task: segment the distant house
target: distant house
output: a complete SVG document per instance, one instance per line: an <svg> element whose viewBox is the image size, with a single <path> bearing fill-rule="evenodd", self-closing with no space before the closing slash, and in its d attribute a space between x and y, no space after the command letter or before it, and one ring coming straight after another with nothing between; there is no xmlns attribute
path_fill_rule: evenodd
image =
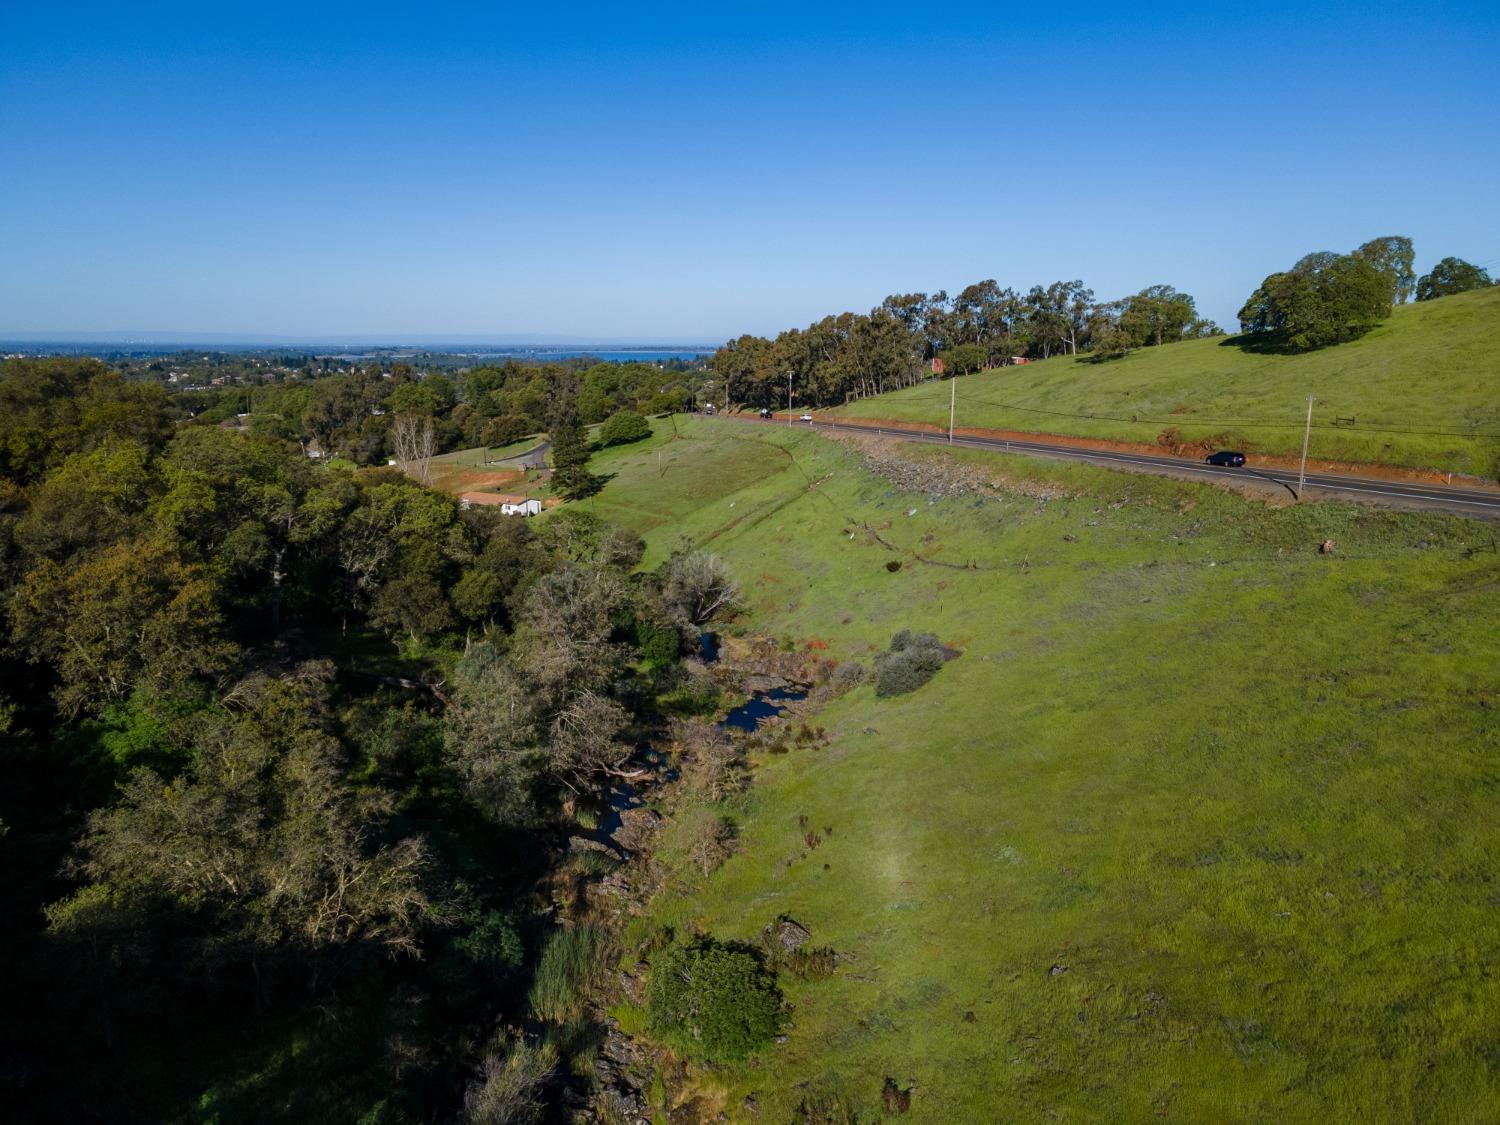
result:
<svg viewBox="0 0 1500 1125"><path fill-rule="evenodd" d="M544 507L540 499L515 495L491 493L468 492L460 495L460 506L465 509L475 506L499 506L502 514L528 516L540 513Z"/></svg>
<svg viewBox="0 0 1500 1125"><path fill-rule="evenodd" d="M938 357L933 357L931 361L931 373L935 375L943 375L946 371L945 361Z"/></svg>
<svg viewBox="0 0 1500 1125"><path fill-rule="evenodd" d="M1009 358L1009 363L1012 365L1024 365L1032 361L1026 357L1020 356L1013 356Z"/></svg>

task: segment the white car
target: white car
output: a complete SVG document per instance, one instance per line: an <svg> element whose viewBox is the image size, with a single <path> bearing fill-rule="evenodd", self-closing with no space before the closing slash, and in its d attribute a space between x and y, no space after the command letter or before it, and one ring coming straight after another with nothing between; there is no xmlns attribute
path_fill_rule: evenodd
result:
<svg viewBox="0 0 1500 1125"><path fill-rule="evenodd" d="M800 415L799 421L809 423L813 422L812 414L804 413Z"/></svg>

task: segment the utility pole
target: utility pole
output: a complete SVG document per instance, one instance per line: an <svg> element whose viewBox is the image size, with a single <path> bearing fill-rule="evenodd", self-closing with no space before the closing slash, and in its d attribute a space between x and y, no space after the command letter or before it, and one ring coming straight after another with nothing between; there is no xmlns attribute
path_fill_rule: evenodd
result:
<svg viewBox="0 0 1500 1125"><path fill-rule="evenodd" d="M1300 502L1305 481L1307 457L1310 437L1310 427L1314 398L1310 395L1308 399L1308 404L1301 460L1301 467L1299 473L1298 498Z"/></svg>
<svg viewBox="0 0 1500 1125"><path fill-rule="evenodd" d="M950 379L950 418L948 430L948 443L952 445L953 439L955 413L956 403L956 376Z"/></svg>
<svg viewBox="0 0 1500 1125"><path fill-rule="evenodd" d="M791 417L793 394L793 372L789 371L787 374L788 380L788 403L789 425L795 424L795 419Z"/></svg>

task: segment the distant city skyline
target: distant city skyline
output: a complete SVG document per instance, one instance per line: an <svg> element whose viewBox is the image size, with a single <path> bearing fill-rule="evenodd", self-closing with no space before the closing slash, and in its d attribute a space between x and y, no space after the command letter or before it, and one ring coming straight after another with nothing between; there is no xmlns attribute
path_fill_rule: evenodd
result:
<svg viewBox="0 0 1500 1125"><path fill-rule="evenodd" d="M69 334L341 340L714 343L745 332L771 334L841 311L866 311L890 293L957 289L986 277L1017 289L1079 277L1104 300L1164 282L1195 295L1201 312L1232 331L1239 306L1261 278L1313 250L1347 250L1379 234L1412 237L1420 273L1448 254L1500 266L1500 121L1493 88L1500 10L1471 4L1212 7L948 5L934 14L892 5L757 6L753 13L692 7L438 5L418 9L90 5L6 5L0 30L0 340Z"/></svg>

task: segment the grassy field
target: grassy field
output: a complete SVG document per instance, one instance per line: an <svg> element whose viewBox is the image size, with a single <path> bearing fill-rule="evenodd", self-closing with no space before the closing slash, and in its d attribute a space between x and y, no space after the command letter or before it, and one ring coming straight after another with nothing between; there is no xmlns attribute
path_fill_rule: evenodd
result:
<svg viewBox="0 0 1500 1125"><path fill-rule="evenodd" d="M880 700L864 685L812 715L830 742L757 761L753 792L738 808L740 852L710 878L678 871L629 939L669 926L747 940L776 915L789 912L844 958L832 979L782 982L795 1009L790 1038L749 1065L700 1075L701 1094L735 1119L786 1121L810 1092L839 1092L864 1120L879 1119L883 1077L914 1088L909 1120L1484 1121L1500 1117L1493 1015L1500 1003L1496 788L1500 773L1500 688L1494 622L1500 618L1500 557L1465 549L1492 540L1488 526L1325 503L1276 510L1200 484L910 445L900 454L936 473L954 463L995 483L994 494L940 499L900 490L842 447L805 431L695 419L595 460L614 477L593 508L646 534L655 561L682 536L729 559L746 589L745 629L865 662L900 628L931 630L963 653L914 695ZM809 852L801 817L824 838Z"/></svg>
<svg viewBox="0 0 1500 1125"><path fill-rule="evenodd" d="M1194 341L1141 350L1102 365L1066 357L978 374L958 380L957 425L1037 431L1153 443L1168 426L1178 426L1184 439L1268 454L1294 454L1300 451L1307 395L1316 396L1311 456L1325 460L1381 463L1490 477L1500 475L1500 286L1476 292L1397 308L1388 322L1357 341L1302 355L1256 354L1222 340ZM949 386L937 381L864 400L830 412L837 416L948 423Z"/></svg>

